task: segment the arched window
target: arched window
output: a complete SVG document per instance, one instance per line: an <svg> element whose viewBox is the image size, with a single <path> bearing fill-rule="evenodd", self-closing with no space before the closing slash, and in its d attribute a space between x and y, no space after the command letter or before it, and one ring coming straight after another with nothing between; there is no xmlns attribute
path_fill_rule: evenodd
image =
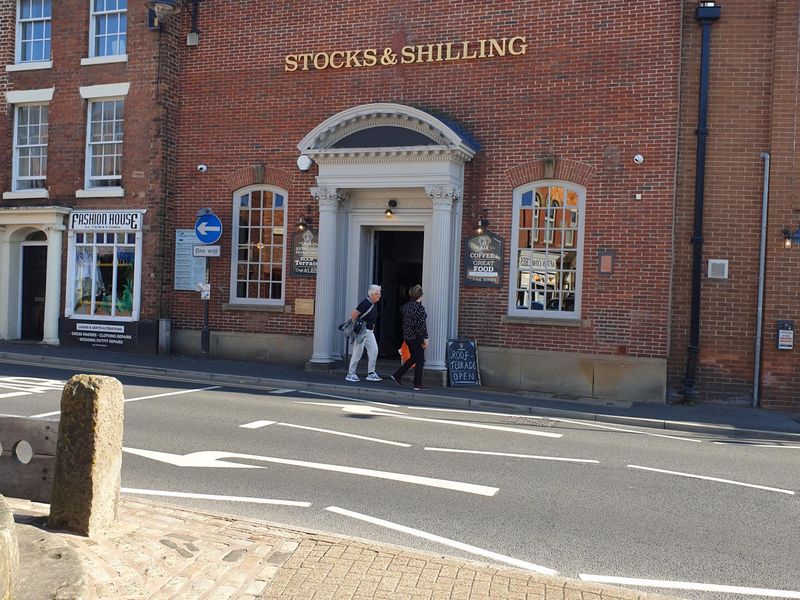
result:
<svg viewBox="0 0 800 600"><path fill-rule="evenodd" d="M509 314L536 317L574 318L580 315L580 290L582 262L582 239L585 193L583 188L564 182L542 182L518 188L514 194L514 203Z"/></svg>
<svg viewBox="0 0 800 600"><path fill-rule="evenodd" d="M234 194L233 221L233 252L230 299L232 303L278 304L283 303L285 276L286 220L286 192L275 188L259 186L240 190Z"/></svg>

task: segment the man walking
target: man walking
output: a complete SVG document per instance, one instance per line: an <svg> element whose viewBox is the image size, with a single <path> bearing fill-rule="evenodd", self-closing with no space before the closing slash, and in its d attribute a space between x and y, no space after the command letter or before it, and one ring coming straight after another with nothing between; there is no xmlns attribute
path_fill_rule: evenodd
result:
<svg viewBox="0 0 800 600"><path fill-rule="evenodd" d="M379 285L371 284L368 289L367 298L361 301L351 315L352 320L360 319L364 322L366 330L364 335L356 336L348 373L345 379L349 382L357 382L361 380L355 372L366 346L368 358L368 370L367 381L379 381L383 379L375 372L378 352L378 345L374 334L374 330L378 317L378 302L381 297L381 289Z"/></svg>

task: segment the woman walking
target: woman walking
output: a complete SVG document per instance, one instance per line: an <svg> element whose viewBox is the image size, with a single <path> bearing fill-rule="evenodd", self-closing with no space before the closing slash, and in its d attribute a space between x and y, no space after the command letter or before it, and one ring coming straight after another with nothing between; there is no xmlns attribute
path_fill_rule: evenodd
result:
<svg viewBox="0 0 800 600"><path fill-rule="evenodd" d="M428 346L427 315L424 307L421 302L423 291L421 285L414 285L409 291L410 301L401 307L403 337L410 351L410 356L391 377L398 385L402 385L402 376L414 365L414 390L419 391L427 389L422 384L422 379L424 364L424 351Z"/></svg>

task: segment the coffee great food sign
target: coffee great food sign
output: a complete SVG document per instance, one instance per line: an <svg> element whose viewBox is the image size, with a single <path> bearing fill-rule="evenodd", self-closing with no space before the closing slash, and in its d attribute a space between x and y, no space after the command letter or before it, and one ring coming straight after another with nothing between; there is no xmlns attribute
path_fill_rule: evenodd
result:
<svg viewBox="0 0 800 600"><path fill-rule="evenodd" d="M402 47L399 52L390 47L348 50L318 51L286 55L284 62L285 71L291 72L298 71L386 66L439 62L447 62L524 55L527 49L526 36L521 36L429 44L407 45Z"/></svg>

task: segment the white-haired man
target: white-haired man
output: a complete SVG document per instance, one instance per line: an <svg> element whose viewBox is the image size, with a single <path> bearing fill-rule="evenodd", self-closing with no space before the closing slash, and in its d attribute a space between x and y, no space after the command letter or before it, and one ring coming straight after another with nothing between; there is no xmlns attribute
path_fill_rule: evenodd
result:
<svg viewBox="0 0 800 600"><path fill-rule="evenodd" d="M376 364L378 352L378 345L374 334L374 330L378 317L378 302L381 297L381 289L379 285L371 284L368 289L367 297L359 303L351 315L352 320L360 318L366 325L366 334L361 341L355 340L348 373L345 379L349 382L357 382L361 380L355 372L366 346L368 358L368 370L367 381L381 381L382 379L376 372Z"/></svg>

